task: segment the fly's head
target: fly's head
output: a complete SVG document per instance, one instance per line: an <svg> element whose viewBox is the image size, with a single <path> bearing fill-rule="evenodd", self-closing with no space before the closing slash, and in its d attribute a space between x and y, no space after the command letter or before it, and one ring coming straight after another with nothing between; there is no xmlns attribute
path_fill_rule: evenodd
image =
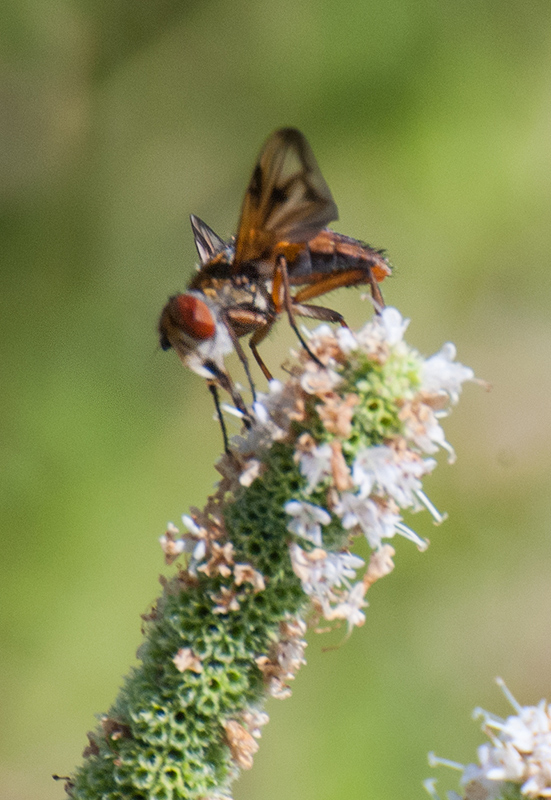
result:
<svg viewBox="0 0 551 800"><path fill-rule="evenodd" d="M160 346L163 350L174 349L184 365L203 377L209 379L216 378L224 369L223 357L233 351L233 343L227 327L221 317L218 304L202 293L191 291L186 293L172 296L162 311L159 323Z"/></svg>

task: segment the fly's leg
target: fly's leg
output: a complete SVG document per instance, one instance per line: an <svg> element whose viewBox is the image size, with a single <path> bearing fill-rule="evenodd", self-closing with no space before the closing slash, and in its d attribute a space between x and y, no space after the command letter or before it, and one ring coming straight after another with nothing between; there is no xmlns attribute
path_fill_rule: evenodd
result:
<svg viewBox="0 0 551 800"><path fill-rule="evenodd" d="M278 261L278 269L283 285L283 298L284 304L288 317L291 328L295 333L301 344L313 361L321 367L325 366L315 354L310 349L297 327L294 314L294 309L293 298L290 292L289 278L287 268L287 262L283 256L279 256Z"/></svg>
<svg viewBox="0 0 551 800"><path fill-rule="evenodd" d="M230 454L229 442L226 425L221 410L218 389L215 383L211 381L207 381L208 390L210 391L214 401L216 412L220 426L223 438L224 449L226 454Z"/></svg>
<svg viewBox="0 0 551 800"><path fill-rule="evenodd" d="M297 316L335 323L339 324L344 327L348 327L343 315L338 312L328 308L313 305L297 303L293 300L293 311Z"/></svg>
<svg viewBox="0 0 551 800"><path fill-rule="evenodd" d="M267 380L272 381L273 377L259 353L257 347L266 337L273 325L274 320L271 320L262 327L256 330L249 341L249 345L254 357Z"/></svg>
<svg viewBox="0 0 551 800"><path fill-rule="evenodd" d="M219 386L230 395L235 406L241 413L244 425L249 429L253 426L245 404L240 394L235 387L229 375L218 367L213 361L206 360L203 365L212 373L214 380L208 381L209 389L215 400L215 404L221 427L225 427L222 421L220 406L217 395L212 391L212 384L216 388ZM227 440L226 436L225 445Z"/></svg>
<svg viewBox="0 0 551 800"><path fill-rule="evenodd" d="M369 274L369 284L370 286L373 304L376 314L380 315L382 311L385 307L385 303L380 289L378 283L374 277L372 272L370 269Z"/></svg>
<svg viewBox="0 0 551 800"><path fill-rule="evenodd" d="M226 317L225 321L226 327L232 340L232 343L241 362L244 369L254 402L256 402L256 392L255 387L250 370L249 363L245 353L233 328L230 319Z"/></svg>
<svg viewBox="0 0 551 800"><path fill-rule="evenodd" d="M297 292L294 298L295 305L310 300L340 288L356 286L367 283L370 287L373 300L374 307L377 314L381 313L385 306L383 297L377 281L371 269L354 268L329 275L328 276L304 287Z"/></svg>

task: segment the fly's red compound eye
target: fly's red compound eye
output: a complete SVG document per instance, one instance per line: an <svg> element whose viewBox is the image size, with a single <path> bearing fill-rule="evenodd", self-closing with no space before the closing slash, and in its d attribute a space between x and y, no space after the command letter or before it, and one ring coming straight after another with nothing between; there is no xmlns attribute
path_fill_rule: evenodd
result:
<svg viewBox="0 0 551 800"><path fill-rule="evenodd" d="M216 325L215 320L211 312L206 303L192 295L186 294L182 294L173 298L173 312L174 320L179 326L196 339L201 340L207 340L214 337L216 330Z"/></svg>

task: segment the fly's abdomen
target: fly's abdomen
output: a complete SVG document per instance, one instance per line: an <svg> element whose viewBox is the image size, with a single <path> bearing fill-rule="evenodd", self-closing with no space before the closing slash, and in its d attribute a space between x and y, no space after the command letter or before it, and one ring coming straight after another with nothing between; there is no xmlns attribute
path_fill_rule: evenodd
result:
<svg viewBox="0 0 551 800"><path fill-rule="evenodd" d="M329 276L348 271L365 271L367 283L370 279L370 275L379 282L391 274L391 267L383 254L368 245L349 237L334 232L328 229L324 229L304 247L288 267L290 283L294 285L313 283Z"/></svg>

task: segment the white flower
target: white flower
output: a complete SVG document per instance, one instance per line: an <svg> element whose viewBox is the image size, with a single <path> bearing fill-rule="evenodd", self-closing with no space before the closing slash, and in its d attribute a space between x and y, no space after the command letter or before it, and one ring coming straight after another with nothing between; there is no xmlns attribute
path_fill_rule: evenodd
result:
<svg viewBox="0 0 551 800"><path fill-rule="evenodd" d="M503 782L510 782L520 784L520 793L530 798L551 797L551 708L544 699L536 706L521 706L511 694L501 679L496 680L517 713L504 720L482 709L475 709L475 715L483 718L483 731L489 736L491 741L480 746L477 751L479 764L462 767L463 771L462 784L468 788L469 784L474 782L485 787L492 781L496 787L501 787ZM499 792L490 790L489 797L497 796ZM436 759L433 763L445 763ZM464 796L468 796L467 789Z"/></svg>
<svg viewBox="0 0 551 800"><path fill-rule="evenodd" d="M301 453L299 459L300 470L303 476L307 479L308 483L305 492L309 495L324 478L331 475L332 471L332 449L330 443L326 443L320 446L316 446L309 450Z"/></svg>
<svg viewBox="0 0 551 800"><path fill-rule="evenodd" d="M275 379L269 382L268 393L258 393L252 408L256 423L239 435L232 437L232 448L246 457L257 456L270 448L273 442L281 440L286 436L292 421L297 418L297 388L291 384L283 384Z"/></svg>
<svg viewBox="0 0 551 800"><path fill-rule="evenodd" d="M393 571L395 566L392 559L395 554L394 548L388 544L384 544L372 553L369 562L367 570L363 577L363 583L367 589L375 582Z"/></svg>
<svg viewBox="0 0 551 800"><path fill-rule="evenodd" d="M359 487L361 496L367 497L374 489L376 493L390 496L402 508L420 508L415 492L421 491L422 485L420 478L436 466L436 462L432 459L401 458L390 448L382 445L362 449L358 452L352 468L352 477L355 484Z"/></svg>
<svg viewBox="0 0 551 800"><path fill-rule="evenodd" d="M252 407L252 411L257 421L260 425L264 425L268 424L269 420L269 413L267 408L262 401L262 396L253 403Z"/></svg>
<svg viewBox="0 0 551 800"><path fill-rule="evenodd" d="M349 492L344 492L334 507L335 514L340 517L344 528L348 530L358 526L365 535L369 545L374 550L381 545L382 539L394 537L396 530L396 525L400 522L400 517L387 510L372 500L361 495L356 495Z"/></svg>
<svg viewBox="0 0 551 800"><path fill-rule="evenodd" d="M309 503L302 501L288 501L284 508L287 514L293 517L293 520L288 524L287 529L294 534L313 543L320 548L322 544L322 537L321 526L329 524L331 517L329 513L324 509Z"/></svg>
<svg viewBox="0 0 551 800"><path fill-rule="evenodd" d="M308 594L312 594L312 587L321 580L323 569L323 562L327 556L326 551L321 548L317 548L309 552L304 550L296 543L291 543L289 546L291 560L294 572L300 578L304 591Z"/></svg>
<svg viewBox="0 0 551 800"><path fill-rule="evenodd" d="M220 491L209 502L206 513L196 515L204 528L185 518L189 532L179 539L167 533L163 542L164 549L192 554L187 569L193 575L218 569L212 558L216 542L230 535L221 512L230 495L239 503L241 487L248 487L273 465L266 456L275 441L294 449L292 474L284 510L289 516L282 542L289 544L292 567L317 612L329 620L346 619L349 629L364 622L365 593L371 584L392 570L392 548L382 542L399 534L413 541L421 551L429 545L402 521L401 510L428 509L437 524L445 518L422 492L422 479L437 463L430 456L443 447L453 458L453 452L438 421L458 398L463 382L473 379L473 371L455 362L455 348L450 343L426 361L403 340L409 323L395 308L384 308L356 334L344 327L333 331L325 324L307 336L315 361L304 350L298 351L287 382L270 381L267 393L258 393L248 413L250 426L231 441L231 453L222 458L218 468L223 478ZM522 723L509 722L509 740L498 752L483 752L488 768L479 767L481 781L489 770L510 772L521 748L512 744L531 739ZM215 613L226 614L239 604L236 588L248 580L257 592L259 584L241 576L240 565L234 567L235 587L217 595ZM364 534L372 551L370 567L343 548L358 534ZM267 681L273 679L274 692L286 692L281 675L269 675L268 665L263 666ZM340 529L342 552L330 552L325 549L335 539L333 527ZM532 773L524 778L531 792L536 780ZM546 745L538 744L537 753L542 761ZM376 420L370 431L371 412ZM306 502L315 498L320 505ZM295 483L299 469L301 480Z"/></svg>
<svg viewBox="0 0 551 800"><path fill-rule="evenodd" d="M170 564L182 553L184 552L185 547L185 543L183 539L179 537L179 531L173 523L168 522L166 533L158 538L165 555L166 562Z"/></svg>
<svg viewBox="0 0 551 800"><path fill-rule="evenodd" d="M365 615L361 609L369 605L365 599L365 594L366 588L362 581L358 581L351 590L347 592L343 600L332 607L327 601L323 602L322 605L324 615L327 620L342 619L347 621L348 631L350 632L354 626L360 627L365 621Z"/></svg>
<svg viewBox="0 0 551 800"><path fill-rule="evenodd" d="M399 416L404 425L404 434L407 439L412 442L423 452L430 454L436 453L439 447L448 452L448 462L452 464L455 460L455 454L452 446L446 441L444 432L433 409L426 403L420 402L415 404L407 403L402 409ZM438 412L442 416L445 412Z"/></svg>
<svg viewBox="0 0 551 800"><path fill-rule="evenodd" d="M454 404L458 401L463 382L475 379L473 370L459 363L455 363L456 349L454 343L445 343L440 351L423 362L421 369L421 388L430 393L437 393L445 392L450 397L450 401Z"/></svg>
<svg viewBox="0 0 551 800"><path fill-rule="evenodd" d="M187 515L182 515L182 521L188 530L190 534L197 537L201 537L204 533L204 531L195 521L191 516Z"/></svg>
<svg viewBox="0 0 551 800"><path fill-rule="evenodd" d="M307 553L294 542L290 547L291 560L295 573L301 580L303 591L315 600L327 620L346 619L350 628L364 623L365 617L361 609L367 605L364 596L367 587L360 581L351 587L349 581L356 577L356 571L366 565L362 558L346 552L328 553L320 548Z"/></svg>
<svg viewBox="0 0 551 800"><path fill-rule="evenodd" d="M182 520L189 532L182 535L182 540L184 544L183 552L190 554L191 558L188 567L190 574L195 575L197 571L197 566L204 560L206 553L206 539L207 533L205 529L198 526L192 518L188 515L183 515Z"/></svg>
<svg viewBox="0 0 551 800"><path fill-rule="evenodd" d="M318 347L322 339L330 338L334 338L336 332L327 323L323 323L313 330L309 330L305 327L302 328L302 333L306 335L311 346Z"/></svg>
<svg viewBox="0 0 551 800"><path fill-rule="evenodd" d="M276 379L272 379L268 385L268 393L258 393L257 398L252 407L253 412L259 424L266 425L270 423L271 414L280 404L285 402L286 398L284 390L284 385Z"/></svg>
<svg viewBox="0 0 551 800"><path fill-rule="evenodd" d="M404 333L409 325L410 319L403 319L400 313L396 308L390 307L385 307L381 313L379 319L385 335L385 340L391 347L402 341Z"/></svg>
<svg viewBox="0 0 551 800"><path fill-rule="evenodd" d="M348 585L348 579L356 578L356 571L365 565L363 559L347 552L337 553L327 552L320 548L309 552L305 551L297 544L293 542L290 546L291 558L295 572L302 581L304 591L310 595L324 596L328 590L343 585Z"/></svg>
<svg viewBox="0 0 551 800"><path fill-rule="evenodd" d="M323 575L325 581L332 586L339 586L348 580L356 577L356 571L366 565L363 559L353 554L346 552L335 553L329 552L324 564Z"/></svg>
<svg viewBox="0 0 551 800"><path fill-rule="evenodd" d="M339 347L344 354L348 354L357 350L359 346L357 338L353 331L347 327L340 327L333 333L336 337Z"/></svg>
<svg viewBox="0 0 551 800"><path fill-rule="evenodd" d="M489 779L478 765L470 764L465 769L461 781L461 785L463 786L466 800L491 800L502 797L502 792L504 788L503 782Z"/></svg>
<svg viewBox="0 0 551 800"><path fill-rule="evenodd" d="M342 340L344 352L348 352L359 349L363 350L369 357L379 357L385 352L387 357L389 348L393 350L402 343L403 335L409 324L409 320L404 320L397 308L387 307L371 321L362 327L355 336L353 340L341 331L337 331L337 338L340 345Z"/></svg>
<svg viewBox="0 0 551 800"><path fill-rule="evenodd" d="M496 747L486 744L481 745L477 750L477 753L482 773L487 779L500 781L507 780L522 780L524 772L524 766L522 758L520 754L509 742L502 746Z"/></svg>
<svg viewBox="0 0 551 800"><path fill-rule="evenodd" d="M307 394L314 395L316 394L321 395L331 392L342 382L341 376L334 370L327 367L320 367L316 364L310 361L307 365L300 379L300 384L302 388Z"/></svg>
<svg viewBox="0 0 551 800"><path fill-rule="evenodd" d="M261 472L261 462L257 459L250 459L244 464L244 469L239 478L239 483L243 486L248 487L258 478Z"/></svg>
<svg viewBox="0 0 551 800"><path fill-rule="evenodd" d="M287 679L293 679L300 666L306 663L304 656L304 649L307 644L303 641L297 641L292 640L288 641L280 641L277 650L277 656L278 662Z"/></svg>

